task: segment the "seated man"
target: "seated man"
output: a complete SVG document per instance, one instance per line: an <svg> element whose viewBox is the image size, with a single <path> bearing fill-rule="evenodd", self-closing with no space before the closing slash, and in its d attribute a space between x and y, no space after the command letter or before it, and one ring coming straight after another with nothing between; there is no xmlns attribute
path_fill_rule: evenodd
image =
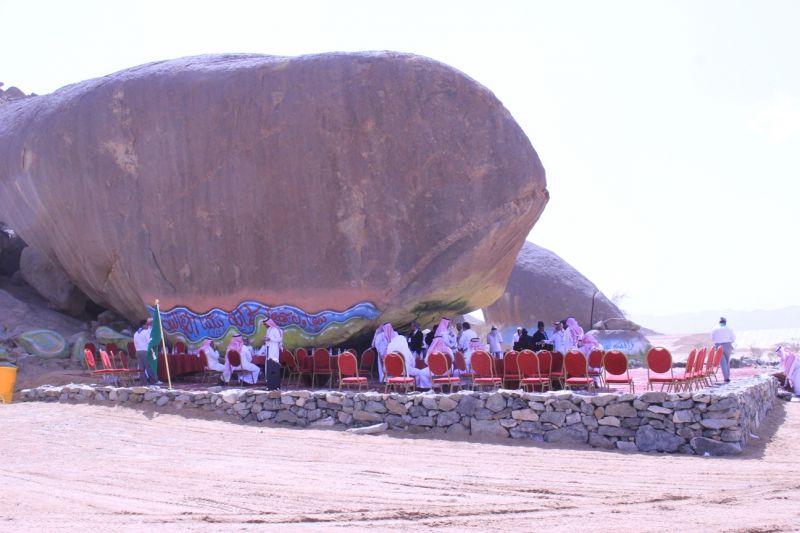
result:
<svg viewBox="0 0 800 533"><path fill-rule="evenodd" d="M241 380L249 384L255 384L258 380L260 373L260 367L252 363L252 350L249 346L245 346L241 335L235 335L229 344L226 351L225 364L225 369L223 372L223 379L226 383L230 381L231 376L234 370L243 370L244 372L239 373ZM234 350L240 353L241 359L241 366L232 367L228 358L228 353Z"/></svg>
<svg viewBox="0 0 800 533"><path fill-rule="evenodd" d="M430 388L430 372L428 368L420 369L416 368L416 358L411 351L408 345L406 338L402 335L396 335L390 342L385 353L390 353L395 352L399 353L404 357L407 375L415 378L417 388Z"/></svg>

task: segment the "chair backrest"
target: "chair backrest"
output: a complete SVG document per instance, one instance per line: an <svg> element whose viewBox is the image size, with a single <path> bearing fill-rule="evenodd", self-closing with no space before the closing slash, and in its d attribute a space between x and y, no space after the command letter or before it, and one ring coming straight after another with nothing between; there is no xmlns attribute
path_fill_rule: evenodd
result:
<svg viewBox="0 0 800 533"><path fill-rule="evenodd" d="M618 350L610 350L605 353L603 364L604 364L604 368L607 374L616 375L616 376L623 375L628 373L628 360L626 355L622 352Z"/></svg>
<svg viewBox="0 0 800 533"><path fill-rule="evenodd" d="M120 363L122 368L129 368L129 361L128 354L125 350L121 350L118 352L119 360L120 358Z"/></svg>
<svg viewBox="0 0 800 533"><path fill-rule="evenodd" d="M565 378L576 377L587 377L588 373L588 369L586 356L581 352L577 350L569 350L564 357L564 364Z"/></svg>
<svg viewBox="0 0 800 533"><path fill-rule="evenodd" d="M234 368L241 366L241 354L236 350L230 350L227 354L228 361L230 366Z"/></svg>
<svg viewBox="0 0 800 533"><path fill-rule="evenodd" d="M557 351L552 351L551 354L551 371L550 369L551 374L557 374L563 371L563 357L564 357L562 353Z"/></svg>
<svg viewBox="0 0 800 533"><path fill-rule="evenodd" d="M173 353L177 354L181 354L186 353L186 345L183 341L179 341L177 342L176 342L173 348Z"/></svg>
<svg viewBox="0 0 800 533"><path fill-rule="evenodd" d="M705 362L705 359L707 355L706 347L702 347L698 352L695 359L694 367L692 371L692 375L697 376L702 375L703 366Z"/></svg>
<svg viewBox="0 0 800 533"><path fill-rule="evenodd" d="M313 356L314 371L323 370L330 370L330 355L327 349L323 348L315 348Z"/></svg>
<svg viewBox="0 0 800 533"><path fill-rule="evenodd" d="M433 352L428 355L428 365L432 377L448 376L450 374L451 366L450 361L444 353L440 352Z"/></svg>
<svg viewBox="0 0 800 533"><path fill-rule="evenodd" d="M108 352L116 353L118 351L118 347L117 344L112 342L105 345L105 350Z"/></svg>
<svg viewBox="0 0 800 533"><path fill-rule="evenodd" d="M360 364L361 371L366 371L367 373L371 373L375 361L376 355L376 350L373 348L369 348L362 353Z"/></svg>
<svg viewBox="0 0 800 533"><path fill-rule="evenodd" d="M481 350L477 350L472 353L471 358L471 365L476 377L481 378L493 378L495 374L493 361L491 355L486 352Z"/></svg>
<svg viewBox="0 0 800 533"><path fill-rule="evenodd" d="M604 351L600 349L594 349L589 353L588 362L589 367L599 369L603 369L603 363Z"/></svg>
<svg viewBox="0 0 800 533"><path fill-rule="evenodd" d="M338 356L338 365L339 371L342 376L358 376L358 363L355 355L351 351L346 351Z"/></svg>
<svg viewBox="0 0 800 533"><path fill-rule="evenodd" d="M352 353L352 354L357 356L358 355L357 351L353 348L349 348L344 351L348 352Z"/></svg>
<svg viewBox="0 0 800 533"><path fill-rule="evenodd" d="M537 355L539 362L539 371L541 377L549 377L551 371L552 363L552 353L548 350L542 350L537 353Z"/></svg>
<svg viewBox="0 0 800 533"><path fill-rule="evenodd" d="M396 352L393 352L386 355L384 359L384 367L385 373L388 378L397 377L406 377L405 359L402 355Z"/></svg>
<svg viewBox="0 0 800 533"><path fill-rule="evenodd" d="M127 351L130 356L132 356L136 353L135 344L131 341L130 340L127 344Z"/></svg>
<svg viewBox="0 0 800 533"><path fill-rule="evenodd" d="M713 371L714 366L714 362L716 354L716 350L714 346L708 347L706 361L705 372L709 374Z"/></svg>
<svg viewBox="0 0 800 533"><path fill-rule="evenodd" d="M530 350L524 350L520 352L517 360L520 374L522 378L535 378L540 376L539 360L536 354Z"/></svg>
<svg viewBox="0 0 800 533"><path fill-rule="evenodd" d="M508 351L505 355L503 359L504 366L504 370L503 375L507 378L516 378L520 376L520 371L519 367L518 362L519 353L515 351Z"/></svg>
<svg viewBox="0 0 800 533"><path fill-rule="evenodd" d="M198 355L204 367L204 369L208 369L209 367L209 363L207 355L205 351L206 350L201 349L198 351Z"/></svg>
<svg viewBox="0 0 800 533"><path fill-rule="evenodd" d="M90 349L86 348L84 351L84 355L85 359L88 369L93 371L96 370L96 363L95 358L93 353Z"/></svg>
<svg viewBox="0 0 800 533"><path fill-rule="evenodd" d="M693 374L694 364L697 354L697 349L692 349L689 354L687 358L686 365L684 369L683 376L685 378L690 378Z"/></svg>
<svg viewBox="0 0 800 533"><path fill-rule="evenodd" d="M671 372L672 366L672 357L670 352L666 348L660 347L653 347L648 352L646 357L648 369L648 372L651 372L661 374Z"/></svg>
<svg viewBox="0 0 800 533"><path fill-rule="evenodd" d="M101 350L100 355L101 363L104 369L112 369L114 368L111 362L108 354L105 350Z"/></svg>
<svg viewBox="0 0 800 533"><path fill-rule="evenodd" d="M99 354L97 354L97 349L94 343L90 342L86 342L84 346L84 349L86 349L90 350L93 357L95 357Z"/></svg>
<svg viewBox="0 0 800 533"><path fill-rule="evenodd" d="M456 369L462 372L466 372L466 362L462 352L457 350L454 355L454 365Z"/></svg>
<svg viewBox="0 0 800 533"><path fill-rule="evenodd" d="M716 351L714 359L714 371L715 371L719 368L722 358L724 354L724 351L722 346L718 346L717 348L716 346Z"/></svg>
<svg viewBox="0 0 800 533"><path fill-rule="evenodd" d="M279 362L286 365L290 370L294 371L297 367L298 364L292 352L287 349L283 349L279 355Z"/></svg>

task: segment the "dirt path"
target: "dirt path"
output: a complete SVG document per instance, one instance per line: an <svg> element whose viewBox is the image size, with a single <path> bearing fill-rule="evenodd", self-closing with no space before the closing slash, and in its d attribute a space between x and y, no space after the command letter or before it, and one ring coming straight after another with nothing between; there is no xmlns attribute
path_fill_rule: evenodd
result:
<svg viewBox="0 0 800 533"><path fill-rule="evenodd" d="M31 403L0 406L0 531L90 530L139 531L189 530L194 531L289 529L330 530L439 528L453 530L532 530L542 528L557 531L788 531L800 528L800 439L800 403L779 403L759 432L762 437L737 458L706 458L649 454L633 454L510 443L480 443L407 437L397 434L358 436L336 431L278 428L206 420L113 407Z"/></svg>

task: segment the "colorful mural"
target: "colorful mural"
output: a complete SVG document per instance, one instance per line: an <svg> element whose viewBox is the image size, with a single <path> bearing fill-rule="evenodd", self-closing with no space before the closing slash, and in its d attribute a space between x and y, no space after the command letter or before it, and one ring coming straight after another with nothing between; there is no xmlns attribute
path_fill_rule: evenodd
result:
<svg viewBox="0 0 800 533"><path fill-rule="evenodd" d="M214 308L205 313L199 314L186 307L180 306L160 311L165 334L175 338L181 338L195 345L206 339L223 340L235 331L249 337L263 334L264 327L259 322L265 318L272 318L280 327L284 328L284 343L300 345L310 342L324 341L327 333L344 329L357 330L365 323L373 320L378 317L379 311L373 304L366 302L358 304L343 311L324 310L317 313L311 314L289 305L284 305L271 307L256 301L246 300L230 311ZM148 306L151 313L155 308Z"/></svg>

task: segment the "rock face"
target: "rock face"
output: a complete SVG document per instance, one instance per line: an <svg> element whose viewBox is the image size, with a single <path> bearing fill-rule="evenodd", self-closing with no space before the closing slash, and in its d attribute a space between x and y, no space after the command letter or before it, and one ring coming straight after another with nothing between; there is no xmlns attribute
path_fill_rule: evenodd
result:
<svg viewBox="0 0 800 533"><path fill-rule="evenodd" d="M639 358L644 358L652 346L649 341L643 334L638 331L626 330L604 329L606 330L591 330L590 333L598 340L605 350L618 350L630 356L635 356Z"/></svg>
<svg viewBox="0 0 800 533"><path fill-rule="evenodd" d="M90 299L133 320L146 315L146 305L160 297L162 309L187 306L183 316L174 321L188 337L219 318L196 316L216 308L228 313L245 301L300 310L275 315L277 322L317 336L333 331L327 340L339 339L388 319L401 326L416 317L425 321L485 306L502 294L521 244L548 201L543 167L524 133L492 93L455 69L425 58L393 53L319 55L290 58L253 55L203 56L148 64L62 88L52 94L7 102L0 106L0 212L25 241L55 260ZM363 303L362 311L320 325L320 311L345 311ZM229 317L231 326L249 329L256 318L241 310Z"/></svg>
<svg viewBox="0 0 800 533"><path fill-rule="evenodd" d="M487 323L505 327L521 325L525 327L533 326L534 331L537 320L542 320L548 323L571 316L575 317L585 330L594 321L624 316L622 311L603 294L588 279L553 252L530 242L526 241L520 251L504 294L494 303L482 310Z"/></svg>
<svg viewBox="0 0 800 533"><path fill-rule="evenodd" d="M0 338L16 336L29 330L45 328L56 331L64 337L68 337L86 328L86 323L49 308L44 300L34 290L27 286L16 286L0 277Z"/></svg>
<svg viewBox="0 0 800 533"><path fill-rule="evenodd" d="M85 314L87 298L72 282L65 272L59 266L55 264L43 253L37 249L29 246L23 249L20 260L20 271L24 280L58 309L66 312L71 315L80 317Z"/></svg>

